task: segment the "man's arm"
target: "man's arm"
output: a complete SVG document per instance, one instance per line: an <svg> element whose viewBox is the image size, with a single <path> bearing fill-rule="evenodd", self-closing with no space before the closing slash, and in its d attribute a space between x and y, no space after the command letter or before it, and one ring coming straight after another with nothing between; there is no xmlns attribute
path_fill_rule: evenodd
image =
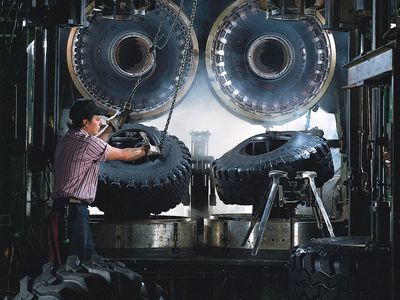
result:
<svg viewBox="0 0 400 300"><path fill-rule="evenodd" d="M109 125L107 125L95 136L101 139L106 142L108 142L109 139L113 133L113 127Z"/></svg>
<svg viewBox="0 0 400 300"><path fill-rule="evenodd" d="M145 157L147 153L145 148L144 147L134 148L129 148L121 149L114 147L111 146L111 149L109 153L106 158L107 161L114 160L128 161L132 161Z"/></svg>

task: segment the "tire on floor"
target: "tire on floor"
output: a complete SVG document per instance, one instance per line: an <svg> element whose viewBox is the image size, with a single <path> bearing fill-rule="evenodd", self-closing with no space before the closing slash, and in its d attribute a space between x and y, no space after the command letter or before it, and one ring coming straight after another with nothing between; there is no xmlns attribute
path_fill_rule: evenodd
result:
<svg viewBox="0 0 400 300"><path fill-rule="evenodd" d="M112 161L101 163L100 168L98 188L94 205L104 212L106 217L117 218L146 218L150 213L157 214L175 207L189 196L189 185L191 174L191 164L190 153L186 146L174 136L168 135L165 140L161 156L149 159L145 158L134 162ZM109 144L117 148L136 147L142 146L143 140L139 135L140 131L146 132L152 144L158 145L162 133L155 128L137 124L126 124L121 130L114 133L110 139Z"/></svg>
<svg viewBox="0 0 400 300"><path fill-rule="evenodd" d="M319 299L323 300L332 299L342 300L359 299L390 299L390 285L391 275L390 268L391 264L390 251L389 247L380 247L369 244L369 237L341 237L337 238L326 238L316 239L303 246L298 246L292 249L289 261L289 271L290 299Z"/></svg>
<svg viewBox="0 0 400 300"><path fill-rule="evenodd" d="M146 283L141 275L129 269L122 263L117 261L111 262L106 262L99 256L95 256L90 260L82 263L77 256L69 256L65 265L59 267L55 267L50 263L44 264L42 274L33 280L26 276L20 282L20 291L14 299L72 299L76 300L91 299L95 300L104 299L122 299L161 300L163 291L160 286L152 282Z"/></svg>
<svg viewBox="0 0 400 300"><path fill-rule="evenodd" d="M261 199L268 185L269 180L268 173L272 170L282 170L288 172L289 177L294 178L297 171L304 170L317 172L316 185L320 186L333 176L334 172L331 152L326 140L318 136L297 132L267 132L249 138L239 144L220 158L214 161L213 166L214 177L218 194L221 200L226 204L231 204L252 205L258 203Z"/></svg>

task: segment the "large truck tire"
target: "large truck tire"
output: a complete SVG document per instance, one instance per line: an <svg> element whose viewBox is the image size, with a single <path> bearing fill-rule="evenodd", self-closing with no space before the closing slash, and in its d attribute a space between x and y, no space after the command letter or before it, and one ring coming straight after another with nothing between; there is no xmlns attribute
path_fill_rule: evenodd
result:
<svg viewBox="0 0 400 300"><path fill-rule="evenodd" d="M130 270L122 263L117 261L113 262L106 262L99 256L95 256L90 260L86 262L81 262L77 256L68 256L66 265L56 268L50 263L44 264L42 274L32 281L29 277L24 277L20 283L20 290L14 300L31 299L71 299L76 300L91 299L95 300L104 299L119 299L162 300L162 288L154 283L145 283L141 275Z"/></svg>
<svg viewBox="0 0 400 300"><path fill-rule="evenodd" d="M317 172L316 185L321 186L334 175L333 162L331 152L326 140L318 136L297 132L267 132L249 138L239 144L220 158L214 161L213 165L213 169L217 192L221 200L226 204L231 204L250 205L257 204L261 199L268 185L269 180L268 173L272 170L280 170L288 172L288 176L293 179L298 171L313 171Z"/></svg>
<svg viewBox="0 0 400 300"><path fill-rule="evenodd" d="M316 239L303 246L298 246L292 249L289 261L289 275L290 293L291 299L351 300L360 299L366 300L371 299L390 299L390 252L389 247L380 247L368 244L370 240L366 237L340 237L338 238L326 238Z"/></svg>
<svg viewBox="0 0 400 300"><path fill-rule="evenodd" d="M189 197L189 184L191 176L191 164L190 153L186 146L174 136L167 135L161 155L150 159L146 158L133 162L112 161L101 163L100 168L98 189L94 205L105 213L105 217L116 218L146 218L150 213L157 214L169 210ZM155 128L137 124L126 124L122 129L111 136L109 144L117 148L138 147L144 142L138 133L141 131L146 132L152 144L158 145L161 137L161 132Z"/></svg>

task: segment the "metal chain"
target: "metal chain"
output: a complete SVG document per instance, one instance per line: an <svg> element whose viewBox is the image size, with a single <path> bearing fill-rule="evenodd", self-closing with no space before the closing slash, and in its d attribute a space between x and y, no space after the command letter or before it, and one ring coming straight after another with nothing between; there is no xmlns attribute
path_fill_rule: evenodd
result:
<svg viewBox="0 0 400 300"><path fill-rule="evenodd" d="M69 205L68 203L64 205L65 212L64 213L64 237L63 244L66 245L70 243L70 241L68 237L68 225L69 209Z"/></svg>
<svg viewBox="0 0 400 300"><path fill-rule="evenodd" d="M193 26L194 20L196 13L198 0L193 0L189 26L184 47L183 56L180 66L178 76L178 80L174 91L173 98L170 109L164 129L162 133L162 136L158 147L162 150L165 139L175 105L179 89L183 82L183 76L184 70L187 64L188 54L190 45L191 37L191 33Z"/></svg>

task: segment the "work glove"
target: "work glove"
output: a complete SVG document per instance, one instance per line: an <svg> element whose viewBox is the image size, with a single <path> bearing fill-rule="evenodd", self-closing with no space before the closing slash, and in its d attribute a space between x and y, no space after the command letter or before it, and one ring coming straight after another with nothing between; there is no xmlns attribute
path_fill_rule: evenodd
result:
<svg viewBox="0 0 400 300"><path fill-rule="evenodd" d="M140 133L139 131L140 136L143 138L144 142L142 146L143 150L144 149L146 156L147 157L160 155L161 153L159 147L150 144L150 141L146 133L141 131Z"/></svg>
<svg viewBox="0 0 400 300"><path fill-rule="evenodd" d="M145 152L145 156L147 157L156 156L161 154L159 147L152 145L148 142L145 142L141 147Z"/></svg>
<svg viewBox="0 0 400 300"><path fill-rule="evenodd" d="M107 124L113 127L115 131L121 129L129 117L131 110L129 109L124 109L120 110L116 110L118 111L112 116L108 119L106 120L106 124Z"/></svg>
<svg viewBox="0 0 400 300"><path fill-rule="evenodd" d="M155 146L150 144L149 150L148 151L146 155L148 157L153 156L157 156L161 154L159 147Z"/></svg>

